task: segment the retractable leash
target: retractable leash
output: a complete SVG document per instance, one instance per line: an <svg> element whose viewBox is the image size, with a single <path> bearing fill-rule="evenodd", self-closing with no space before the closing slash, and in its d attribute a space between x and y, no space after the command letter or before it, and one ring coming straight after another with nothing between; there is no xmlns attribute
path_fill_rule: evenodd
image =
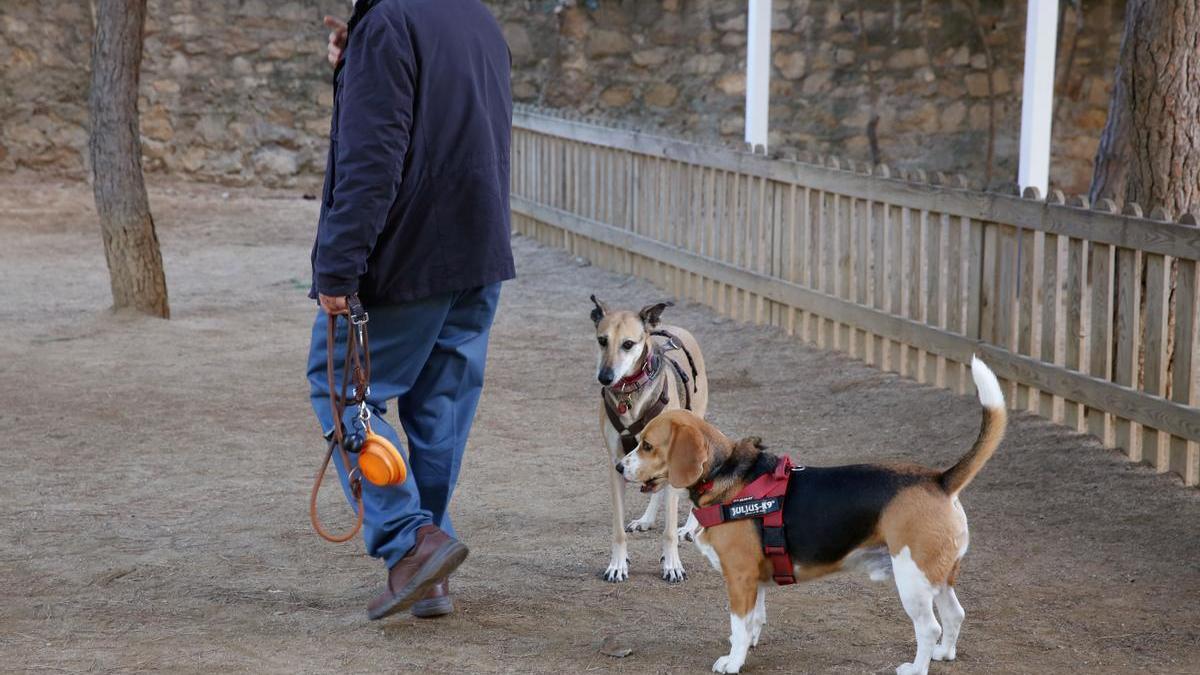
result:
<svg viewBox="0 0 1200 675"><path fill-rule="evenodd" d="M403 457L391 442L372 431L370 425L371 411L365 400L369 392L370 362L367 325L369 317L356 294L347 297L349 327L341 388L339 393L335 380L334 345L339 314L327 314L327 381L334 424L327 451L316 475L310 495L309 511L311 523L319 536L333 543L347 542L357 534L363 523L362 478L378 486L399 485L407 479L407 469ZM317 496L335 450L341 454L343 465L349 473L350 490L355 500L356 522L345 535L332 535L321 525L317 508ZM343 427L343 417L346 409L355 407L359 408L353 422L358 428L348 435ZM348 384L354 379L354 396L347 400ZM350 460L352 454L358 458L353 466Z"/></svg>

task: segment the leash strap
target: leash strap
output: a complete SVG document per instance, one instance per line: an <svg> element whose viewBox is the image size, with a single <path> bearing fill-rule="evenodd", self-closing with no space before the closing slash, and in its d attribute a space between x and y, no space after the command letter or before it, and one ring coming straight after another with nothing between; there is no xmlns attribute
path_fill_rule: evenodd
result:
<svg viewBox="0 0 1200 675"><path fill-rule="evenodd" d="M762 540L764 552L772 564L774 581L781 586L795 583L794 570L791 557L787 550L783 518L784 499L793 465L789 457L783 456L779 460L774 470L759 477L746 486L729 502L694 508L693 513L702 527L712 527L734 520L757 518L762 519Z"/></svg>
<svg viewBox="0 0 1200 675"><path fill-rule="evenodd" d="M326 369L333 426L325 456L316 474L310 494L309 507L310 520L317 534L326 540L335 543L347 542L357 534L363 524L362 477L351 463L346 444L343 416L347 406L348 383L352 378L355 382L354 397L349 403L365 411L365 401L368 391L370 372L370 360L367 336L367 324L369 317L356 294L347 298L349 327L343 367L343 377L339 393L335 378L334 345L339 314L327 314L327 358ZM350 490L355 500L356 522L349 531L343 534L332 534L323 527L318 514L317 497L335 449L340 453L344 467L349 473Z"/></svg>

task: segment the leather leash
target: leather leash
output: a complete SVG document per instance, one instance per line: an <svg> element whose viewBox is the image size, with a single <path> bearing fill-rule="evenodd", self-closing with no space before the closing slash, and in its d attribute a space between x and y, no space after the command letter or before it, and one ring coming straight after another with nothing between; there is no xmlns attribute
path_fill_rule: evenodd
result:
<svg viewBox="0 0 1200 675"><path fill-rule="evenodd" d="M327 451L314 479L309 502L309 515L314 529L323 539L335 543L347 542L358 533L363 523L362 478L357 467L351 464L343 424L343 416L348 404L360 408L360 419L369 419L369 411L365 404L370 378L370 363L367 326L369 317L356 294L347 297L349 326L342 381L339 394L335 380L334 345L339 314L327 314L327 382L334 423ZM343 465L349 473L350 490L355 499L356 521L351 530L342 535L331 534L323 527L318 514L317 497L335 449L341 454ZM348 385L351 378L355 385L353 398L347 402Z"/></svg>

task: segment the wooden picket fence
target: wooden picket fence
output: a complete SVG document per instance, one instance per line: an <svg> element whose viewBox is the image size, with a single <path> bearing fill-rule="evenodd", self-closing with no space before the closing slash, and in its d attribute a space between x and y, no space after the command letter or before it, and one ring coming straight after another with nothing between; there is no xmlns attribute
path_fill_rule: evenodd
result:
<svg viewBox="0 0 1200 675"><path fill-rule="evenodd" d="M1013 409L1029 410L1123 449L1130 459L1181 475L1189 486L1200 484L1200 395L1198 346L1200 230L1191 214L1171 223L1160 211L1144 218L1136 204L1120 214L1108 200L1091 208L1084 198L1065 199L1057 190L1046 199L972 191L961 178L892 175L886 167L867 167L828 158L815 162L770 158L735 149L649 135L630 128L558 116L524 107L513 113L512 208L515 231L587 258L601 267L646 278L675 294L744 321L774 325L817 346L842 351L883 369L966 394L973 387L966 364L976 352L997 372Z"/></svg>

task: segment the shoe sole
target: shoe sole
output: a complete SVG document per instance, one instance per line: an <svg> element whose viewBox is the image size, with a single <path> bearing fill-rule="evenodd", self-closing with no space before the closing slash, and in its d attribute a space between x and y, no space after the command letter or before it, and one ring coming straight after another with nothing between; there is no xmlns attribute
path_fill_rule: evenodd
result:
<svg viewBox="0 0 1200 675"><path fill-rule="evenodd" d="M452 601L449 596L444 596L440 598L418 600L412 607L410 611L413 616L419 618L434 618L450 614L454 609Z"/></svg>
<svg viewBox="0 0 1200 675"><path fill-rule="evenodd" d="M457 569L467 558L469 551L465 545L456 541L452 541L434 553L422 566L403 590L395 595L391 601L368 614L369 620L378 620L409 608L422 598L440 579L447 576Z"/></svg>

